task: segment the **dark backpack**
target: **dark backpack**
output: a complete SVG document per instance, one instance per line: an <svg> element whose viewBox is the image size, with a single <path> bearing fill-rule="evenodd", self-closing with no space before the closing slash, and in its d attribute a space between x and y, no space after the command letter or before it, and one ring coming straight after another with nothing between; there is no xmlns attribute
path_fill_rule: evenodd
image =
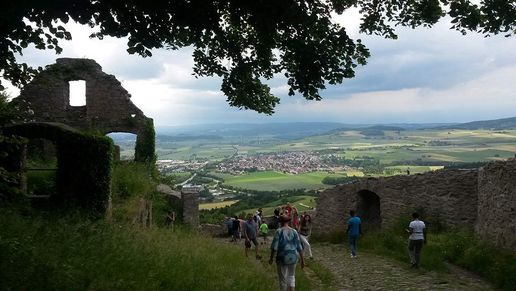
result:
<svg viewBox="0 0 516 291"><path fill-rule="evenodd" d="M271 229L278 229L279 227L279 218L275 216L274 216L268 224L268 228Z"/></svg>

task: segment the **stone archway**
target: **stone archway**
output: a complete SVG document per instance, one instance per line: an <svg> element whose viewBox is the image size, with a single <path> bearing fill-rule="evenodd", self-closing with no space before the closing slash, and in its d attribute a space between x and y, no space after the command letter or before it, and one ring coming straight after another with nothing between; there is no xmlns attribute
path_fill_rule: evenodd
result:
<svg viewBox="0 0 516 291"><path fill-rule="evenodd" d="M381 215L381 210L380 197L375 193L371 191L367 190L362 190L357 193L357 215L361 218L363 227L369 229L377 229L381 227L382 220Z"/></svg>
<svg viewBox="0 0 516 291"><path fill-rule="evenodd" d="M32 120L36 122L55 122L64 124L84 132L93 132L105 134L113 132L123 132L137 135L137 144L135 156L136 161L148 162L154 160L155 143L155 136L153 120L145 116L143 112L132 103L130 94L114 76L103 72L101 66L92 59L58 58L56 63L48 66L23 88L19 96L11 101L25 110L33 112ZM82 82L82 96L84 103L76 104L72 101L71 91L73 82Z"/></svg>

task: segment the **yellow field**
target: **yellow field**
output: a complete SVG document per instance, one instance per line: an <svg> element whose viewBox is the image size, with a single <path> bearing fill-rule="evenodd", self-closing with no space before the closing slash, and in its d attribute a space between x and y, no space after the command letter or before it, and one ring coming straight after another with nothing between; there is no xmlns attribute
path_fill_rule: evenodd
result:
<svg viewBox="0 0 516 291"><path fill-rule="evenodd" d="M218 208L223 208L230 205L234 204L240 200L229 200L231 201L227 201L208 203L200 204L199 207L200 210L208 210Z"/></svg>
<svg viewBox="0 0 516 291"><path fill-rule="evenodd" d="M364 173L362 171L358 170L349 170L344 172L348 175L346 176L363 177L364 175Z"/></svg>

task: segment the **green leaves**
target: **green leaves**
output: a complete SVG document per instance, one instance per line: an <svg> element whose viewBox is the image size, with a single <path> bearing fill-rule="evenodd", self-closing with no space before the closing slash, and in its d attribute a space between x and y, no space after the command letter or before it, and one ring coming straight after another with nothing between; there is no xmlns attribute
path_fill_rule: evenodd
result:
<svg viewBox="0 0 516 291"><path fill-rule="evenodd" d="M470 30L488 35L502 33L509 37L516 33L516 4L514 0L484 0L478 6L467 0L342 0L318 1L271 0L249 1L225 0L218 1L188 0L146 2L137 0L117 1L98 0L60 1L30 1L21 3L1 2L0 9L3 13L0 23L0 69L4 78L21 87L33 77L37 71L17 63L15 54L21 54L30 43L39 49L53 49L57 53L63 51L58 42L62 39L70 40L72 36L57 20L65 22L71 19L100 29L90 37L129 37L127 52L151 58L153 49L164 47L171 49L194 46L194 76L218 76L223 79L222 90L227 96L229 104L244 109L250 109L267 114L272 114L279 99L271 94L268 86L261 83L279 73L286 74L290 96L299 93L308 100L321 100L320 91L325 89L327 84L339 84L346 78L354 78L356 66L365 65L370 54L367 48L358 40L351 39L344 29L333 23L332 13L340 14L352 7L359 7L361 17L360 32L396 39L395 25L412 27L431 26L448 14L452 19L452 28L464 34Z"/></svg>

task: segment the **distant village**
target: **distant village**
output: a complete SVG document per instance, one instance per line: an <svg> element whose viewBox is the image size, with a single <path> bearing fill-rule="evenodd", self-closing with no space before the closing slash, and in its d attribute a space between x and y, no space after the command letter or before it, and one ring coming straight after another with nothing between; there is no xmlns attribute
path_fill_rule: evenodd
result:
<svg viewBox="0 0 516 291"><path fill-rule="evenodd" d="M325 171L332 172L349 170L351 168L347 166L338 166L329 164L320 154L310 151L294 151L292 152L262 153L255 155L236 155L217 164L216 169L217 172L225 173L235 175L239 175L250 172L259 171L276 171L293 174L298 174L317 171ZM190 171L197 171L202 169L208 165L208 162L204 161L163 160L157 162L158 169L163 173L168 173Z"/></svg>

